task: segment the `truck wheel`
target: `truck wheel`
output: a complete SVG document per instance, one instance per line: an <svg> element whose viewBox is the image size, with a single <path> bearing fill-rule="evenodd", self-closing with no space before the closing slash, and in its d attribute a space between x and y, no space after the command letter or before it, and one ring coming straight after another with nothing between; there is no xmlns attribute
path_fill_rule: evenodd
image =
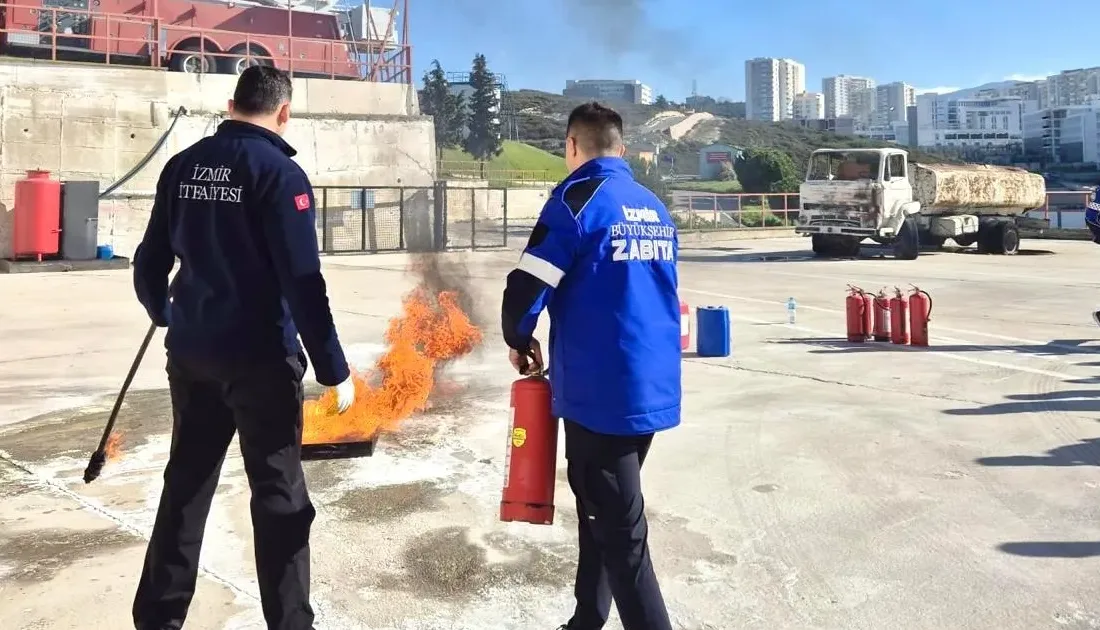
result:
<svg viewBox="0 0 1100 630"><path fill-rule="evenodd" d="M267 66L271 65L271 60L263 57L270 57L269 53L261 47L254 45L249 46L245 45L241 45L231 48L229 52L236 55L243 55L239 57L227 57L219 59L220 72L233 75L238 76L247 68L251 66Z"/></svg>
<svg viewBox="0 0 1100 630"><path fill-rule="evenodd" d="M919 255L919 245L918 228L915 221L911 218L907 218L903 223L899 232L893 243L894 256L898 259L903 260L915 260Z"/></svg>
<svg viewBox="0 0 1100 630"><path fill-rule="evenodd" d="M169 60L169 67L172 71L196 74L204 74L213 72L215 69L215 58L202 55L198 48L193 48L186 46L176 50L171 56Z"/></svg>
<svg viewBox="0 0 1100 630"><path fill-rule="evenodd" d="M1020 238L1018 228L1013 223L1005 222L1000 222L991 233L991 245L994 245L993 253L1004 255L1015 255L1019 252Z"/></svg>
<svg viewBox="0 0 1100 630"><path fill-rule="evenodd" d="M977 233L970 233L953 237L953 240L961 247L967 247L973 244L977 239Z"/></svg>
<svg viewBox="0 0 1100 630"><path fill-rule="evenodd" d="M833 242L827 236L818 234L812 234L812 250L817 257L830 257L834 255Z"/></svg>
<svg viewBox="0 0 1100 630"><path fill-rule="evenodd" d="M861 239L853 237L849 239L843 244L844 256L855 258L859 256L861 248Z"/></svg>

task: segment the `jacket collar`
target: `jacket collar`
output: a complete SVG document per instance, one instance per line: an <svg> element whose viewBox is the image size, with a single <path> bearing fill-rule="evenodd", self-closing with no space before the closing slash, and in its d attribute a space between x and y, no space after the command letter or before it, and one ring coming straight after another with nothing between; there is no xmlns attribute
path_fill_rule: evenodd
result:
<svg viewBox="0 0 1100 630"><path fill-rule="evenodd" d="M559 186L560 189L582 179L597 177L622 176L633 178L632 170L626 160L616 157L598 157L586 162L565 178Z"/></svg>
<svg viewBox="0 0 1100 630"><path fill-rule="evenodd" d="M289 157L294 157L298 152L277 134L267 129L247 122L232 120L224 120L218 127L216 135L220 135L236 137L255 137L268 140Z"/></svg>

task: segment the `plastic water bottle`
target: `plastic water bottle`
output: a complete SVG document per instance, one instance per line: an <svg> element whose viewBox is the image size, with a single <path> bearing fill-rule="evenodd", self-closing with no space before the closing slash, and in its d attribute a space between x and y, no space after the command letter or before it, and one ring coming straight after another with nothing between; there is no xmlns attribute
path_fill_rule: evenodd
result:
<svg viewBox="0 0 1100 630"><path fill-rule="evenodd" d="M797 305L795 299L792 297L790 297L787 302L788 324L795 324L796 320L796 311Z"/></svg>

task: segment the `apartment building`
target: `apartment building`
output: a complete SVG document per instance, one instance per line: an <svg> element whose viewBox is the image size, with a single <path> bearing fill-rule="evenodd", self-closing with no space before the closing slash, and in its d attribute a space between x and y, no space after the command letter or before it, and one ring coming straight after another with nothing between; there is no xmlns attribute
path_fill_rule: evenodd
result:
<svg viewBox="0 0 1100 630"><path fill-rule="evenodd" d="M1100 67L1093 68L1068 70L1063 71L1058 74L1049 76L1046 81L1047 102L1045 106L1053 108L1078 106L1087 104L1092 99L1100 94Z"/></svg>
<svg viewBox="0 0 1100 630"><path fill-rule="evenodd" d="M824 100L825 118L840 118L853 116L853 105L856 101L858 93L864 90L875 88L876 83L873 79L847 75L839 75L823 79L822 84L822 92Z"/></svg>
<svg viewBox="0 0 1100 630"><path fill-rule="evenodd" d="M907 118L908 107L916 104L916 97L914 88L909 84L902 82L894 82L877 86L875 94L874 116L875 124L884 126L888 126L896 122L904 122Z"/></svg>
<svg viewBox="0 0 1100 630"><path fill-rule="evenodd" d="M604 101L648 105L654 103L654 96L651 87L637 80L605 80L584 79L580 80L567 80L565 88L562 93L566 97Z"/></svg>
<svg viewBox="0 0 1100 630"><path fill-rule="evenodd" d="M825 118L824 96L820 93L810 92L803 92L795 95L793 105L793 118L797 120L817 120Z"/></svg>
<svg viewBox="0 0 1100 630"><path fill-rule="evenodd" d="M746 117L751 120L774 121L793 119L795 95L805 92L805 65L791 59L769 58L757 58L745 61L745 83Z"/></svg>

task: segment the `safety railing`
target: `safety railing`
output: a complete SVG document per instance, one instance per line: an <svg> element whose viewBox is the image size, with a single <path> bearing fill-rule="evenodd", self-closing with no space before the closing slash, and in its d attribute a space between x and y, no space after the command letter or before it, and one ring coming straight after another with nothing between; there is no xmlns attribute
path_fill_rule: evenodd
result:
<svg viewBox="0 0 1100 630"><path fill-rule="evenodd" d="M1049 220L1051 228L1068 229L1085 229L1084 215L1087 205L1091 199L1091 191L1049 191L1046 196L1046 202L1042 208L1028 212L1030 216Z"/></svg>
<svg viewBox="0 0 1100 630"><path fill-rule="evenodd" d="M679 228L689 230L713 230L754 228L769 229L793 227L797 220L800 202L797 194L723 194L676 190L671 192L670 212Z"/></svg>
<svg viewBox="0 0 1100 630"><path fill-rule="evenodd" d="M555 173L549 170L527 169L507 169L484 167L478 163L444 160L437 163L437 172L440 177L469 180L484 180L495 186L505 186L517 184L533 184L559 181L564 176L564 172Z"/></svg>
<svg viewBox="0 0 1100 630"><path fill-rule="evenodd" d="M327 254L376 253L402 251L440 251L448 249L476 249L507 246L509 237L508 202L508 189L481 186L449 187L446 182L437 182L433 186L417 187L383 187L321 186L314 189L317 214L315 227L320 250Z"/></svg>
<svg viewBox="0 0 1100 630"><path fill-rule="evenodd" d="M267 64L288 71L291 75L380 82L411 83L410 49L407 45L387 46L374 42L264 35L245 32L174 25L154 17L110 13L69 8L46 7L0 1L4 18L0 32L4 54L62 61L93 61L113 65L163 67L182 72L236 73L246 65ZM288 11L287 28L291 25Z"/></svg>

